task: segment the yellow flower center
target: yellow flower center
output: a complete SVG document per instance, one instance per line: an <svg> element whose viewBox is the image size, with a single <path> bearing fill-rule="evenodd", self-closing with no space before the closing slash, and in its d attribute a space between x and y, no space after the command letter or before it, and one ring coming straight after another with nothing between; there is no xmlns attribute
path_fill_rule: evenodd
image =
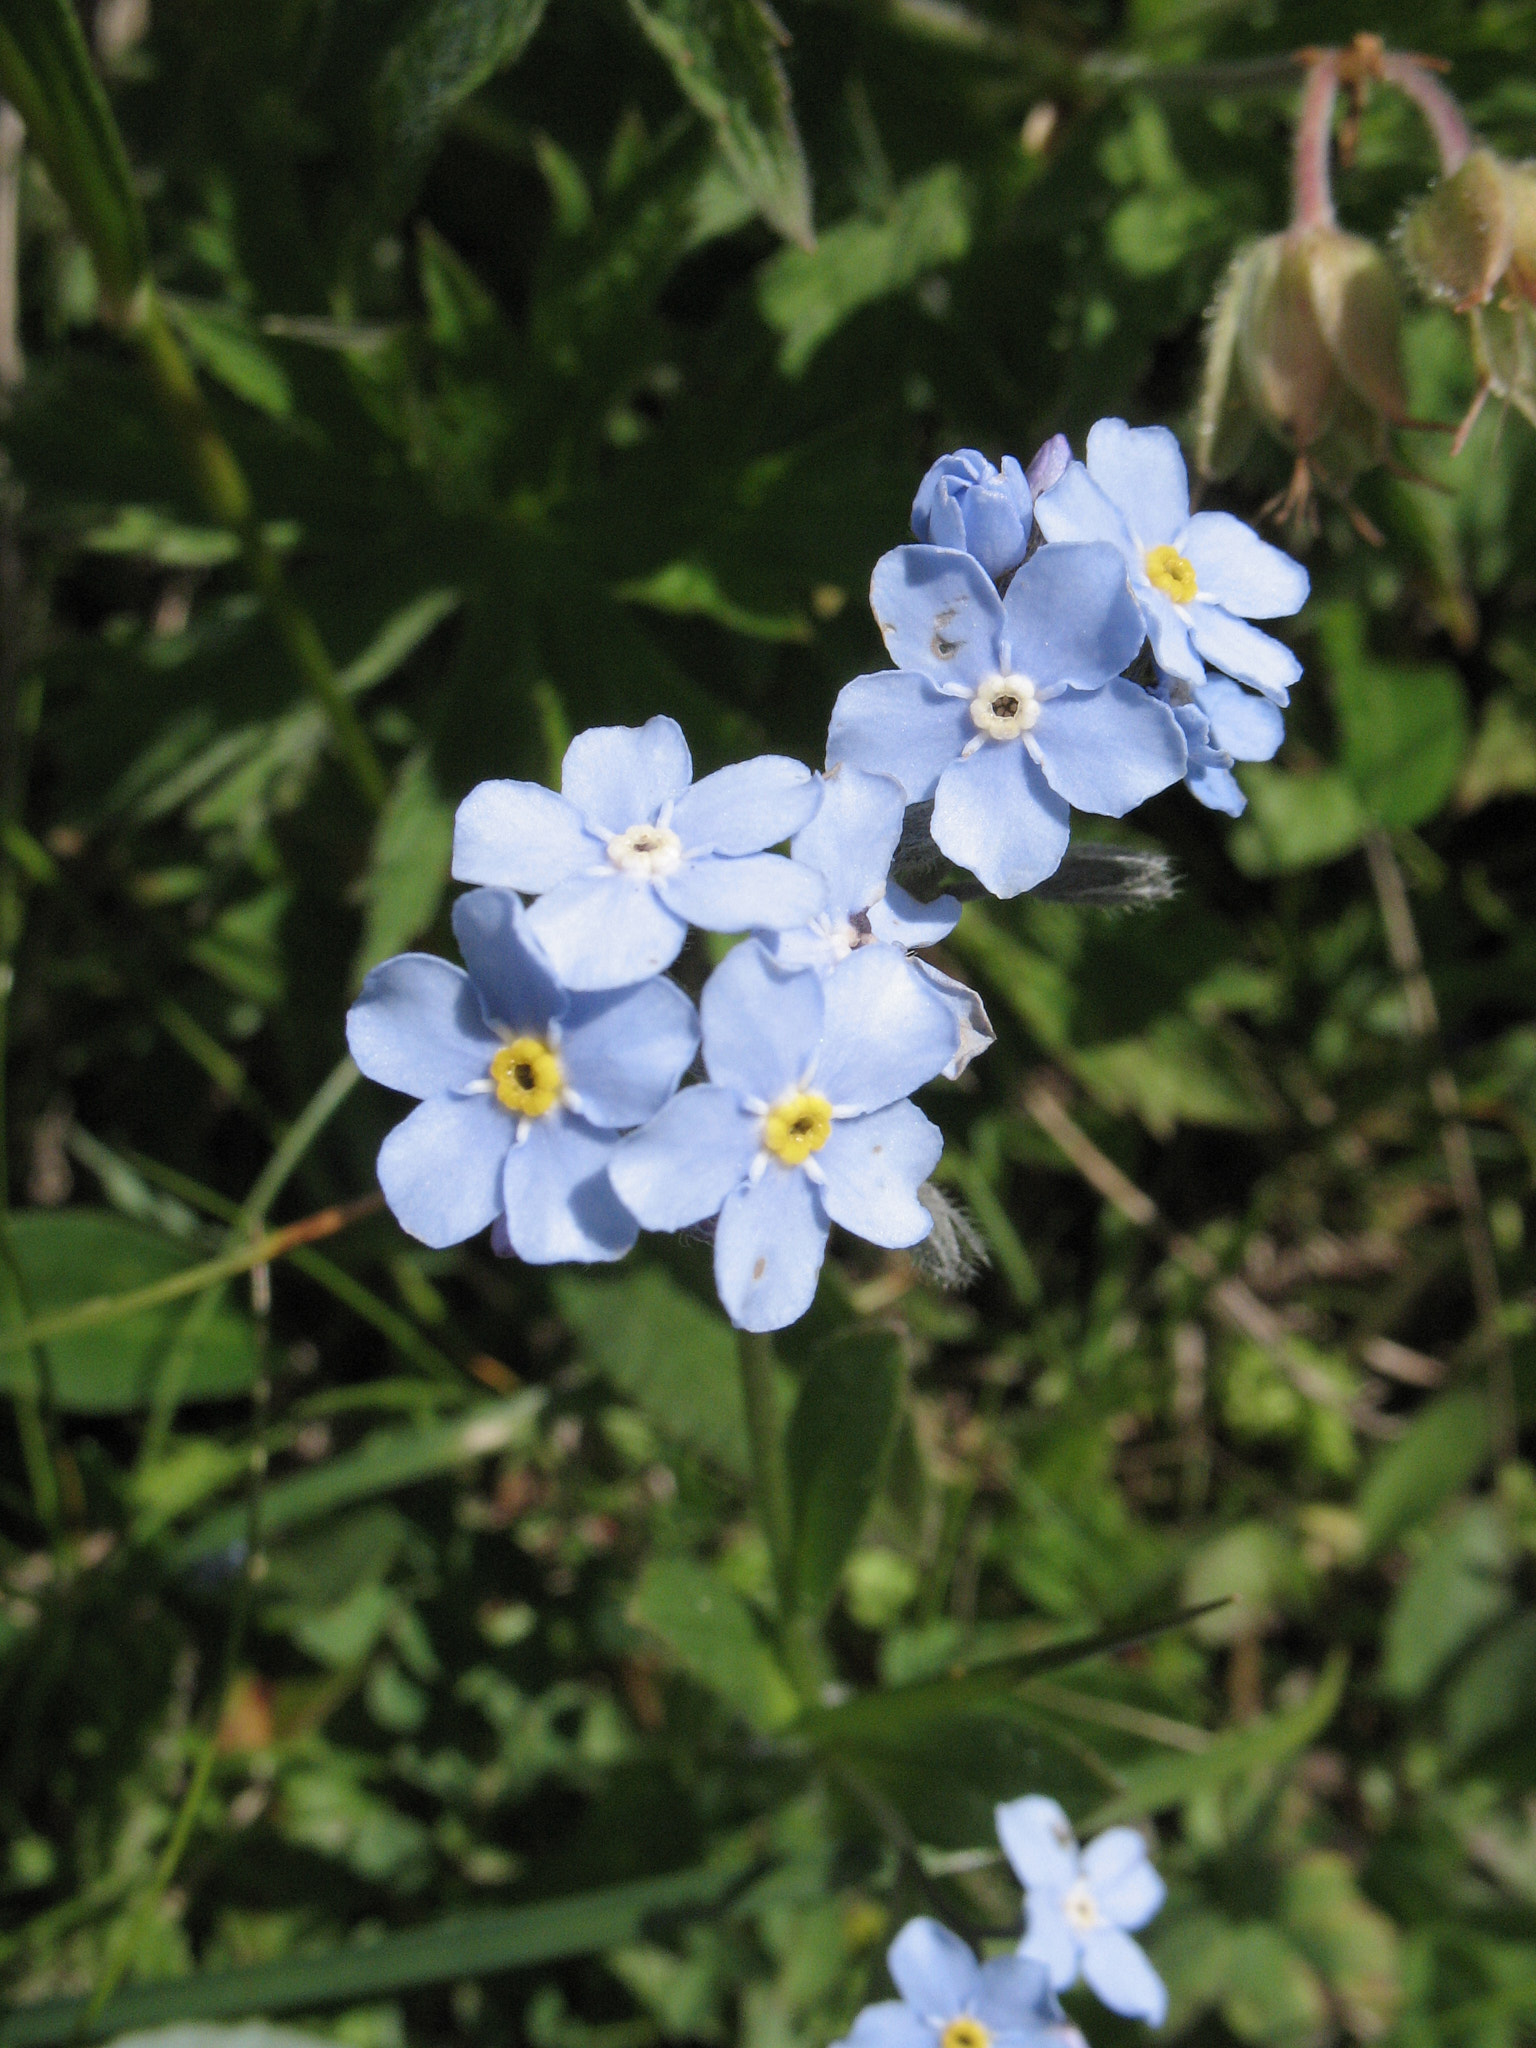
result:
<svg viewBox="0 0 1536 2048"><path fill-rule="evenodd" d="M683 845L678 835L668 827L641 823L608 840L606 852L609 862L622 872L653 878L670 874L680 865Z"/></svg>
<svg viewBox="0 0 1536 2048"><path fill-rule="evenodd" d="M1087 1933L1102 1924L1102 1916L1091 1891L1085 1881L1079 1880L1067 1890L1062 1899L1061 1912L1070 1926L1080 1933Z"/></svg>
<svg viewBox="0 0 1536 2048"><path fill-rule="evenodd" d="M833 1122L831 1105L821 1094L797 1093L784 1099L770 1109L764 1121L762 1141L766 1149L788 1166L799 1166L812 1153L820 1150L829 1138Z"/></svg>
<svg viewBox="0 0 1536 2048"><path fill-rule="evenodd" d="M992 675L982 682L970 704L970 719L982 734L1001 740L1018 737L1031 730L1038 721L1040 708L1033 683L1026 677L1015 675Z"/></svg>
<svg viewBox="0 0 1536 2048"><path fill-rule="evenodd" d="M1171 545L1165 544L1150 549L1145 556L1145 569L1149 581L1178 604L1188 603L1197 594L1197 581L1193 565Z"/></svg>
<svg viewBox="0 0 1536 2048"><path fill-rule="evenodd" d="M948 2023L941 2036L941 2048L990 2048L991 2038L990 2031L978 2020L970 2016L961 2016Z"/></svg>
<svg viewBox="0 0 1536 2048"><path fill-rule="evenodd" d="M558 1103L563 1090L563 1071L556 1053L543 1041L530 1035L515 1039L492 1057L489 1070L497 1100L508 1110L524 1118L540 1118Z"/></svg>

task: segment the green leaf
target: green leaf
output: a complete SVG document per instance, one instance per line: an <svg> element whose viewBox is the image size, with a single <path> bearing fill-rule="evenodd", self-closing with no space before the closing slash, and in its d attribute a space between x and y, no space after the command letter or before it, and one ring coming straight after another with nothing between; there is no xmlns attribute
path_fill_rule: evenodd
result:
<svg viewBox="0 0 1536 2048"><path fill-rule="evenodd" d="M431 1478L478 1459L528 1444L545 1398L542 1388L529 1388L506 1400L481 1406L448 1423L375 1431L357 1450L270 1485L263 1498L262 1523L268 1537L327 1515L337 1508ZM244 1510L228 1509L211 1516L187 1537L178 1554L182 1565L221 1552L244 1535Z"/></svg>
<svg viewBox="0 0 1536 2048"><path fill-rule="evenodd" d="M1135 1112L1155 1136L1168 1138L1180 1124L1256 1129L1274 1123L1277 1112L1262 1079L1220 1028L1204 1026L1190 1017L1171 1015L1158 1019L1143 1036L1078 1052L1070 1057L1074 1073L1107 1109Z"/></svg>
<svg viewBox="0 0 1536 2048"><path fill-rule="evenodd" d="M654 1918L707 1910L720 1903L745 1873L738 1863L722 1863L508 1909L467 1912L324 1954L298 1956L263 1965L136 1985L110 1999L96 2019L87 2021L89 1998L52 1999L10 2010L0 2022L0 2048L57 2048L79 2036L99 2038L132 2027L159 2027L178 2022L351 2004L426 1984L445 1983L597 1953L643 1937ZM288 2048L305 2037L245 2028L220 2032L211 2048L246 2048L241 2036L260 2034L249 2048Z"/></svg>
<svg viewBox="0 0 1536 2048"><path fill-rule="evenodd" d="M436 918L449 882L455 808L439 793L426 749L416 749L401 764L377 824L368 868L357 889L365 908L363 937L352 969L356 986L371 967L397 952L427 929Z"/></svg>
<svg viewBox="0 0 1536 2048"><path fill-rule="evenodd" d="M434 587L408 602L386 620L371 641L338 674L338 682L350 695L364 692L391 676L414 653L441 621L457 609L462 599L456 589Z"/></svg>
<svg viewBox="0 0 1536 2048"><path fill-rule="evenodd" d="M669 64L680 91L714 128L720 150L763 218L782 236L808 250L814 243L809 174L791 110L789 89L777 48L786 35L764 0L629 0L631 10L648 39Z"/></svg>
<svg viewBox="0 0 1536 2048"><path fill-rule="evenodd" d="M1429 1519L1445 1501L1473 1480L1488 1454L1489 1422L1485 1396L1474 1389L1457 1389L1440 1396L1419 1411L1402 1437L1379 1453L1361 1489L1357 1506L1368 1554L1379 1550L1406 1530Z"/></svg>
<svg viewBox="0 0 1536 2048"><path fill-rule="evenodd" d="M793 1512L793 1569L800 1609L813 1614L824 1612L835 1595L842 1569L874 1501L897 1412L903 1378L900 1347L894 1336L874 1329L835 1338L816 1348L804 1367L801 1389L785 1439Z"/></svg>
<svg viewBox="0 0 1536 2048"><path fill-rule="evenodd" d="M1389 2031L1403 1997L1397 1932L1391 1920L1362 1894L1347 1859L1335 1851L1308 1852L1287 1870L1283 1879L1281 1916L1284 1926L1308 1961L1318 1970L1338 2005L1348 2032L1360 2041L1375 2041Z"/></svg>
<svg viewBox="0 0 1536 2048"><path fill-rule="evenodd" d="M188 1248L110 1211L79 1207L15 1213L7 1226L26 1286L32 1318L72 1307L86 1297L150 1286L197 1263ZM162 1357L181 1325L186 1310L173 1302L98 1328L54 1338L48 1345L55 1402L65 1412L100 1415L129 1413L148 1404ZM245 1394L254 1382L259 1362L249 1322L234 1308L221 1304L190 1339L191 1355L184 1362L183 1401L225 1399ZM31 1378L31 1364L14 1353L0 1360L0 1385L10 1388ZM6 1291L4 1272L0 1268L0 1291Z"/></svg>
<svg viewBox="0 0 1536 2048"><path fill-rule="evenodd" d="M26 124L28 144L37 151L90 251L102 287L124 311L148 269L148 248L144 220L115 118L93 65L71 0L9 0L0 16L0 91L15 107Z"/></svg>
<svg viewBox="0 0 1536 2048"><path fill-rule="evenodd" d="M1235 827L1228 842L1233 861L1246 873L1257 877L1294 872L1335 861L1361 844L1370 821L1351 780L1331 770L1301 775L1268 765L1245 767L1240 780L1249 800L1248 811Z"/></svg>
<svg viewBox="0 0 1536 2048"><path fill-rule="evenodd" d="M530 41L542 17L544 0L415 0L408 26L389 51L373 90L373 120L380 167L378 212L388 218L408 207L445 126L457 108L498 70L516 59Z"/></svg>
<svg viewBox="0 0 1536 2048"><path fill-rule="evenodd" d="M1334 704L1342 739L1341 766L1373 821L1390 829L1407 829L1424 823L1440 810L1454 788L1468 744L1468 722L1464 691L1457 673L1448 667L1380 663L1368 657L1364 620L1358 606L1340 604L1325 609L1320 621L1323 644L1332 675Z"/></svg>
<svg viewBox="0 0 1536 2048"><path fill-rule="evenodd" d="M616 1279L595 1279L561 1270L553 1278L553 1290L562 1318L578 1337L584 1356L641 1408L664 1434L688 1445L739 1475L749 1471L749 1455L734 1335L723 1319L702 1306L658 1268L641 1266Z"/></svg>
<svg viewBox="0 0 1536 2048"><path fill-rule="evenodd" d="M1124 1792L1097 1809L1082 1825L1085 1833L1139 1816L1151 1814L1231 1782L1271 1771L1317 1739L1332 1718L1342 1697L1348 1662L1342 1653L1332 1655L1308 1697L1300 1706L1222 1735L1197 1754L1155 1758L1127 1773Z"/></svg>
<svg viewBox="0 0 1536 2048"><path fill-rule="evenodd" d="M788 1681L757 1628L750 1609L738 1593L711 1568L686 1557L654 1559L644 1571L629 1605L629 1620L662 1640L689 1674L724 1699L755 1728L769 1730L784 1726L794 1717L798 1703Z"/></svg>
<svg viewBox="0 0 1536 2048"><path fill-rule="evenodd" d="M1326 1992L1306 1960L1278 1929L1256 1921L1236 1930L1224 1950L1225 1978L1220 2004L1223 2019L1240 2040L1275 2048L1322 2048L1334 2032Z"/></svg>
<svg viewBox="0 0 1536 2048"><path fill-rule="evenodd" d="M1518 1726L1528 1726L1536 1696L1536 1613L1527 1612L1514 1618L1480 1645L1453 1681L1446 1696L1446 1735L1451 1752L1461 1757L1494 1736Z"/></svg>
<svg viewBox="0 0 1536 2048"><path fill-rule="evenodd" d="M783 336L778 362L786 375L798 376L821 345L857 310L882 297L910 286L938 266L962 258L970 243L970 218L965 181L957 165L944 164L902 188L884 219L854 218L824 233L814 250L784 249L759 272L758 302L765 321Z"/></svg>
<svg viewBox="0 0 1536 2048"><path fill-rule="evenodd" d="M161 301L171 321L199 363L232 393L276 419L290 417L293 407L292 389L282 364L237 310L220 304L196 301L164 293Z"/></svg>
<svg viewBox="0 0 1536 2048"><path fill-rule="evenodd" d="M1382 1683L1388 1692L1402 1699L1417 1699L1455 1655L1470 1644L1511 1606L1513 1598L1506 1576L1510 1562L1509 1536L1498 1510L1486 1502L1474 1502L1437 1535L1396 1594L1388 1614L1384 1633Z"/></svg>
<svg viewBox="0 0 1536 2048"><path fill-rule="evenodd" d="M621 584L614 593L621 598L676 615L706 617L732 631L763 640L803 642L812 637L809 621L799 614L758 614L740 607L722 591L711 569L692 561L675 561L647 576Z"/></svg>

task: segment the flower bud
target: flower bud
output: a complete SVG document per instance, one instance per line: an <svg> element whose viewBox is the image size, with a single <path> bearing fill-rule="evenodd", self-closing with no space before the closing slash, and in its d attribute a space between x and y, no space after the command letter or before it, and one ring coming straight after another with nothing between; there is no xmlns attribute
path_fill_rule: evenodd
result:
<svg viewBox="0 0 1536 2048"><path fill-rule="evenodd" d="M923 477L912 507L911 526L918 541L969 552L996 579L1016 568L1024 560L1032 525L1032 496L1018 460L1008 455L997 469L977 450L965 449L940 457Z"/></svg>
<svg viewBox="0 0 1536 2048"><path fill-rule="evenodd" d="M1317 454L1330 476L1342 483L1384 455L1386 428L1406 418L1407 402L1401 350L1401 308L1388 260L1372 243L1330 225L1316 225L1266 237L1237 253L1210 315L1205 371L1197 418L1197 458L1206 475L1225 475L1240 461L1255 425L1263 425L1301 455Z"/></svg>
<svg viewBox="0 0 1536 2048"><path fill-rule="evenodd" d="M1064 434L1058 433L1048 438L1036 452L1025 470L1026 483L1034 499L1038 499L1060 479L1072 460L1070 443Z"/></svg>
<svg viewBox="0 0 1536 2048"><path fill-rule="evenodd" d="M1416 282L1427 297L1449 302L1460 313L1489 303L1501 283L1513 294L1536 300L1536 172L1530 165L1509 165L1484 146L1473 150L1453 175L1444 178L1405 216L1400 233L1401 252Z"/></svg>

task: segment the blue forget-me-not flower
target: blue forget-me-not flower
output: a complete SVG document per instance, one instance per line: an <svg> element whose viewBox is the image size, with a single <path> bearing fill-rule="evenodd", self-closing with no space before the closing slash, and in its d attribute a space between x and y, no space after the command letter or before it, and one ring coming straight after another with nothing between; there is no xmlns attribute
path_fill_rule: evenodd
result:
<svg viewBox="0 0 1536 2048"><path fill-rule="evenodd" d="M918 542L965 551L974 556L994 579L1003 577L1024 559L1033 525L1031 489L1017 459L1006 455L998 468L976 449L962 449L941 457L928 469L916 493L911 512L911 528Z"/></svg>
<svg viewBox="0 0 1536 2048"><path fill-rule="evenodd" d="M621 1132L645 1121L671 1096L699 1043L694 1006L678 988L662 978L613 992L573 994L563 988L529 929L529 915L511 891L485 888L469 891L454 905L453 922L468 973L435 956L405 953L372 969L347 1017L347 1044L367 1077L420 1099L420 1105L386 1137L378 1159L379 1181L390 1207L406 1232L432 1247L450 1246L497 1222L498 1245L533 1263L616 1260L635 1242L638 1227L616 1198L605 1170Z"/></svg>
<svg viewBox="0 0 1536 2048"><path fill-rule="evenodd" d="M1235 817L1242 814L1248 801L1231 770L1235 762L1269 761L1284 738L1284 716L1278 704L1248 691L1228 677L1208 672L1205 683L1193 688L1181 680L1160 674L1155 694L1169 705L1185 734L1189 763L1184 783L1201 804Z"/></svg>
<svg viewBox="0 0 1536 2048"><path fill-rule="evenodd" d="M1164 1883L1149 1861L1145 1841L1133 1828L1111 1827L1080 1850L1064 1811L1052 1798L1034 1795L998 1806L995 1817L1000 1842L1025 1891L1026 1929L1018 1952L1045 1965L1055 1991L1065 1990L1081 1974L1086 1984L1111 2011L1159 2025L1167 2013L1167 1994L1162 1981L1131 1933L1155 1916L1165 1897Z"/></svg>
<svg viewBox="0 0 1536 2048"><path fill-rule="evenodd" d="M750 939L730 952L706 983L700 1004L707 1084L687 1087L614 1151L609 1176L623 1205L649 1230L676 1231L717 1215L713 1266L720 1298L737 1327L764 1332L791 1324L811 1305L832 1221L881 1247L908 1247L928 1235L933 1219L915 1192L941 1156L942 1135L905 1096L939 1073L954 1053L955 1025L949 1006L912 975L898 949L882 945L854 951L828 975L778 968L760 944Z"/></svg>
<svg viewBox="0 0 1536 2048"><path fill-rule="evenodd" d="M825 889L817 874L765 849L789 838L810 820L820 799L820 785L808 767L784 757L766 756L727 767L693 784L691 755L679 725L660 715L640 727L592 728L576 736L563 758L561 795L532 782L501 780L480 783L460 805L455 823L453 873L457 879L509 887L536 898L528 924L566 988L590 990L627 986L666 968L679 953L690 924L722 933L803 924L822 909Z"/></svg>
<svg viewBox="0 0 1536 2048"><path fill-rule="evenodd" d="M1119 673L1138 653L1145 634L1117 550L1099 543L1041 548L1016 571L1003 598L973 556L935 547L902 547L881 558L872 577L871 605L897 670L856 678L838 695L829 732L827 759L893 775L912 801L934 798L930 830L937 846L999 896L1015 895L1053 874L1068 847L1070 807L1117 817L1184 775L1187 763L1183 734L1168 708Z"/></svg>
<svg viewBox="0 0 1536 2048"><path fill-rule="evenodd" d="M1063 2014L1051 1988L1048 1972L1039 1964L1018 1954L979 1962L967 1944L935 1920L921 1916L906 1923L889 1947L886 1964L900 1998L864 2007L838 2048L1049 2048L1081 2047L1082 2036Z"/></svg>
<svg viewBox="0 0 1536 2048"><path fill-rule="evenodd" d="M872 944L889 944L909 951L939 943L952 931L960 916L960 903L946 895L925 906L887 877L901 835L905 805L904 791L893 778L844 765L824 776L822 802L814 818L791 842L793 858L821 874L827 886L827 908L809 925L761 937L779 965L828 972L851 953ZM978 995L928 962L909 958L906 969L948 1002L956 1023L956 1050L942 1072L952 1080L996 1038Z"/></svg>
<svg viewBox="0 0 1536 2048"><path fill-rule="evenodd" d="M1309 580L1306 569L1229 513L1190 513L1186 465L1176 437L1160 425L1132 430L1122 419L1103 419L1089 431L1085 464L1074 462L1034 506L1037 523L1051 544L1105 542L1120 551L1157 664L1174 676L1198 687L1206 662L1283 705L1302 668L1293 651L1248 622L1294 614L1308 598Z"/></svg>

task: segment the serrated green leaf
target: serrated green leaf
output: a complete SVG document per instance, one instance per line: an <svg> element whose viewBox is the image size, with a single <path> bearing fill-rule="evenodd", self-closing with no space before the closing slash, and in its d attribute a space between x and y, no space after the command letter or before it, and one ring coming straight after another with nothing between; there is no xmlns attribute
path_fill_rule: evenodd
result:
<svg viewBox="0 0 1536 2048"><path fill-rule="evenodd" d="M1472 1481L1486 1458L1489 1444L1489 1422L1486 1398L1478 1390L1463 1388L1444 1393L1417 1412L1404 1435L1379 1453L1361 1488L1357 1506L1368 1554L1376 1551L1413 1526L1428 1519L1448 1498Z"/></svg>
<svg viewBox="0 0 1536 2048"><path fill-rule="evenodd" d="M14 1213L7 1226L35 1318L72 1307L86 1297L151 1285L196 1264L196 1255L185 1246L110 1211L79 1207ZM101 1415L129 1413L148 1404L161 1360L180 1327L184 1312L178 1304L170 1304L100 1327L53 1339L48 1346L55 1402L68 1413ZM227 1399L249 1392L259 1365L250 1323L231 1306L221 1305L197 1330L184 1366L183 1401ZM0 1386L15 1387L20 1372L30 1377L30 1365L13 1354L0 1361ZM8 1291L0 1267L0 1299Z"/></svg>
<svg viewBox="0 0 1536 2048"><path fill-rule="evenodd" d="M778 362L785 375L798 376L818 349L851 315L868 303L912 285L937 266L962 258L970 243L970 217L965 180L956 164L943 164L903 188L884 219L853 218L822 234L814 250L784 249L759 273L758 302L765 321L783 336Z"/></svg>
<svg viewBox="0 0 1536 2048"><path fill-rule="evenodd" d="M749 1469L749 1456L734 1335L728 1325L654 1267L639 1267L618 1278L599 1279L562 1271L553 1276L553 1291L563 1319L578 1336L584 1356L643 1409L663 1435L686 1444L740 1475Z"/></svg>
<svg viewBox="0 0 1536 2048"><path fill-rule="evenodd" d="M817 1348L804 1367L801 1389L786 1435L786 1459L791 1487L793 1519L793 1573L800 1609L814 1615L823 1612L833 1600L845 1561L874 1502L899 1403L903 1377L899 1343L891 1334L871 1329L837 1338Z"/></svg>
<svg viewBox="0 0 1536 2048"><path fill-rule="evenodd" d="M365 909L363 936L353 966L353 984L357 986L370 968L399 951L433 924L448 886L455 808L438 791L427 750L419 748L402 762L376 827L368 869L357 888Z"/></svg>
<svg viewBox="0 0 1536 2048"><path fill-rule="evenodd" d="M643 1573L629 1606L630 1621L662 1640L689 1674L725 1700L753 1726L767 1731L784 1726L795 1716L797 1702L786 1676L758 1630L748 1604L718 1573L690 1558L674 1557L653 1560Z"/></svg>
<svg viewBox="0 0 1536 2048"><path fill-rule="evenodd" d="M29 145L38 152L91 254L101 285L124 310L148 271L148 248L144 220L117 124L85 43L76 11L69 0L9 0L0 16L0 90L26 123Z"/></svg>
<svg viewBox="0 0 1536 2048"><path fill-rule="evenodd" d="M596 1953L641 1937L653 1918L708 1909L722 1899L744 1874L740 1863L722 1863L503 1910L467 1912L325 1954L300 1956L258 1966L141 1984L119 1993L89 2020L89 1998L52 1999L10 2010L0 2022L0 2048L56 2048L78 2037L100 2038L130 2027L157 2027L178 2021L220 2019L259 2010L270 2013L356 2003L420 1985L451 1982ZM239 2028L195 2048L247 2048L232 2038ZM267 2029L262 2040L249 2048L273 2048ZM281 2048L306 2037L282 2035Z"/></svg>
<svg viewBox="0 0 1536 2048"><path fill-rule="evenodd" d="M498 70L516 59L530 41L542 17L544 0L416 0L404 31L394 43L381 68L372 96L375 133L382 170L378 205L381 215L389 218L408 205L446 125L457 108Z"/></svg>
<svg viewBox="0 0 1536 2048"><path fill-rule="evenodd" d="M722 153L763 218L787 239L808 250L814 242L809 174L793 117L788 86L777 49L785 34L764 0L628 0L641 29L670 65L679 90L713 126Z"/></svg>

